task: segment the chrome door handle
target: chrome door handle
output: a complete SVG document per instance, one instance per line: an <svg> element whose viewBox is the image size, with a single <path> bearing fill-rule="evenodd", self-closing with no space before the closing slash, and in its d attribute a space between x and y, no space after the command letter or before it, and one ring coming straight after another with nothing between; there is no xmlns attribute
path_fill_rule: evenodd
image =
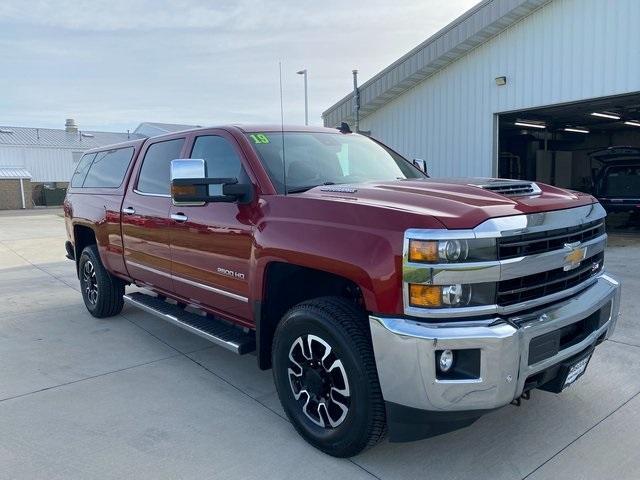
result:
<svg viewBox="0 0 640 480"><path fill-rule="evenodd" d="M188 219L189 218L185 215L181 213L177 213L175 214L171 214L171 219L178 222L186 222Z"/></svg>
<svg viewBox="0 0 640 480"><path fill-rule="evenodd" d="M122 209L122 213L129 215L135 214L135 209L131 207L127 207Z"/></svg>

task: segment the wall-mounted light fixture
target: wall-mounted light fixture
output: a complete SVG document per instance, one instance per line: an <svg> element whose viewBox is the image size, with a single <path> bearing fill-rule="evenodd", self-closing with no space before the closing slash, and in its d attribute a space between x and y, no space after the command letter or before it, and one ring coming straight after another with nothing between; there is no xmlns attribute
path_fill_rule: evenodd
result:
<svg viewBox="0 0 640 480"><path fill-rule="evenodd" d="M496 85L501 86L502 86L506 85L507 81L507 77L505 76L498 76L500 77L496 77L495 80Z"/></svg>

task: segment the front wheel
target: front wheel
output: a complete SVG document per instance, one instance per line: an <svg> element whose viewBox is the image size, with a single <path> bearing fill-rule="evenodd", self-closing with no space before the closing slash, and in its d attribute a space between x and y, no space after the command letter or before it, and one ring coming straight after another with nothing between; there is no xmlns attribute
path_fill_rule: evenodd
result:
<svg viewBox="0 0 640 480"><path fill-rule="evenodd" d="M124 305L123 297L125 289L124 282L110 274L103 265L100 259L96 245L91 245L84 248L80 257L78 266L79 270L80 285L84 302L87 309L94 317L101 318L113 316L120 313Z"/></svg>
<svg viewBox="0 0 640 480"><path fill-rule="evenodd" d="M378 442L386 433L385 410L375 366L375 361L368 331L366 315L347 300L336 297L325 297L299 304L286 313L276 330L272 352L273 375L280 400L285 412L300 435L313 445L328 454L339 457L349 457Z"/></svg>

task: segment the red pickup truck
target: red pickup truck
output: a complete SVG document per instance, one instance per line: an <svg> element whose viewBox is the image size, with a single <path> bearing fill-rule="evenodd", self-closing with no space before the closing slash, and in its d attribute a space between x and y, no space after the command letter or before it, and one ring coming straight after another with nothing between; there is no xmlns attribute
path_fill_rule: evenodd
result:
<svg viewBox="0 0 640 480"><path fill-rule="evenodd" d="M234 125L185 131L88 151L79 162L65 200L68 258L75 260L85 306L98 318L118 315L126 301L239 354L254 352L260 369L271 368L281 404L296 430L314 446L333 456L351 456L380 440L388 431L392 441L406 441L436 435L470 424L486 412L527 398L533 388L560 392L583 374L595 347L612 333L619 313L619 283L604 272L605 211L592 196L532 182L481 178L431 179L418 166L377 141L344 129Z"/></svg>

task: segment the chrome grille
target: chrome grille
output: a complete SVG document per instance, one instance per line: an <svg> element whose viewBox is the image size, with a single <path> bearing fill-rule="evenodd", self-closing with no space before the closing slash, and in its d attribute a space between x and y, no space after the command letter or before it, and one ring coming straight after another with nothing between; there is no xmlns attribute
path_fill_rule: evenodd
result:
<svg viewBox="0 0 640 480"><path fill-rule="evenodd" d="M498 241L498 256L500 260L507 259L559 250L563 248L565 244L579 242L583 243L605 234L604 220L600 219L595 221L578 226L552 230L542 232L499 238Z"/></svg>
<svg viewBox="0 0 640 480"><path fill-rule="evenodd" d="M607 238L604 226L606 212L602 206L596 203L568 209L492 218L471 229L465 230L421 229L409 229L405 231L403 250L403 302L405 315L430 319L471 318L492 315L508 315L524 311L569 297L589 286L603 274L603 256ZM474 238L495 239L497 250L495 260L430 264L412 262L409 258L409 242L414 239L432 241ZM486 296L486 300L460 307L427 308L414 306L410 303L409 290L410 284L439 285L477 285ZM478 189L484 184L505 182L486 180L475 185ZM493 285L493 292L486 285ZM582 254L586 259L579 261Z"/></svg>
<svg viewBox="0 0 640 480"><path fill-rule="evenodd" d="M549 295L577 286L600 273L603 267L604 251L582 261L579 267L573 270L566 271L562 268L508 280L498 281L497 294L497 304L501 306L511 305Z"/></svg>

